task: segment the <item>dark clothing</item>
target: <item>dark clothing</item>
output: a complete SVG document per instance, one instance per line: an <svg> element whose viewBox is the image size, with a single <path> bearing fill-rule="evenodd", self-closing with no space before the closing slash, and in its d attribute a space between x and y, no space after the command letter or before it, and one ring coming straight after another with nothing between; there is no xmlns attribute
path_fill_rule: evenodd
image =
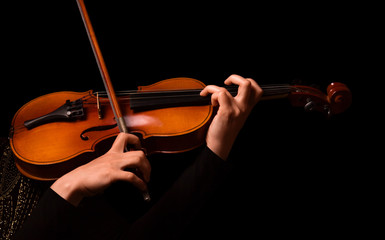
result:
<svg viewBox="0 0 385 240"><path fill-rule="evenodd" d="M209 149L205 147L197 158L181 175L164 195L145 213L133 222L128 221L123 217L101 197L94 197L92 202L87 199L83 200L79 207L74 207L63 199L52 190L48 189L41 199L37 207L16 236L16 239L177 239L184 238L185 231L198 215L206 203L212 196L213 190L217 188L227 175L230 164L222 160ZM136 206L126 206L131 209Z"/></svg>

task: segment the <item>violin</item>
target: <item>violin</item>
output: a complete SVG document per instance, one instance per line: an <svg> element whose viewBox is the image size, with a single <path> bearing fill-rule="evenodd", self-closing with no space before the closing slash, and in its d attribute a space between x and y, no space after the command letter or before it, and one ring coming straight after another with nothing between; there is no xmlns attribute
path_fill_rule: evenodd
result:
<svg viewBox="0 0 385 240"><path fill-rule="evenodd" d="M143 150L148 155L156 153L178 153L195 149L204 143L207 130L216 110L211 104L210 96L204 97L200 96L200 92L206 85L200 81L192 78L174 78L161 81L148 86L139 86L138 90L115 92L109 76L90 21L83 0L77 0L78 5L105 85L106 92L95 92L91 90L84 92L57 92L41 96L27 103L19 109L12 120L10 134L10 145L15 156L16 165L21 173L30 178L40 180L53 180L103 154L108 150L116 136L121 132L125 132L137 135L140 139ZM327 87L326 94L317 89L307 86L283 84L261 85L263 92L262 100L281 98L288 98L294 107L304 107L306 111L318 111L327 116L342 113L350 106L352 97L349 89L344 83L334 82ZM234 97L237 93L237 86L226 86L227 89Z"/></svg>
<svg viewBox="0 0 385 240"><path fill-rule="evenodd" d="M16 165L23 174L33 179L46 180L54 180L69 171L101 155L108 149L116 135L120 132L112 109L105 92L94 92L90 90L86 92L57 92L41 96L29 102L19 109L12 121L10 140L11 147L16 157ZM178 153L191 150L203 144L205 140L205 134L212 118L215 114L215 110L211 104L210 97L201 97L199 93L205 87L204 83L192 78L172 78L147 86L142 86L136 91L117 92L118 100L127 127L130 133L137 135L141 139L142 145L148 155L155 153ZM345 84L336 82L329 85L326 94L319 90L308 86L282 84L266 85L261 85L263 92L262 100L274 99L287 97L293 107L303 107L307 111L318 111L326 116L330 116L344 112L351 105L351 93ZM237 93L237 87L229 85L228 90L234 97Z"/></svg>

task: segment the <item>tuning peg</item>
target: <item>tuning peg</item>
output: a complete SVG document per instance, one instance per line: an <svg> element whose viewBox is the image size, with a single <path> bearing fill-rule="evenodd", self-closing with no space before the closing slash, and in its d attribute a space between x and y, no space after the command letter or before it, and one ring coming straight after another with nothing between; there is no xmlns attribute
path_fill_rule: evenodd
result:
<svg viewBox="0 0 385 240"><path fill-rule="evenodd" d="M306 101L307 102L304 106L305 111L311 111L313 110L315 106L315 102L312 100L310 99L312 98L307 98Z"/></svg>
<svg viewBox="0 0 385 240"><path fill-rule="evenodd" d="M330 106L325 104L323 107L324 112L327 114L327 118L330 119L332 115L331 112Z"/></svg>

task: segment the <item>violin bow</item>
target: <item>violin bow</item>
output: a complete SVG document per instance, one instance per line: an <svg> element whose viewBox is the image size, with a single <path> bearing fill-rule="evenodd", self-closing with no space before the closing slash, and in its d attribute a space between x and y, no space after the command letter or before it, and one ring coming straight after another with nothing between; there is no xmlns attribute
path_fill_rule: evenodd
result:
<svg viewBox="0 0 385 240"><path fill-rule="evenodd" d="M93 51L100 73L107 93L108 97L110 103L120 132L128 133L127 126L120 109L116 95L105 63L94 31L87 11L83 0L77 0L77 2L86 31Z"/></svg>
<svg viewBox="0 0 385 240"><path fill-rule="evenodd" d="M129 133L127 127L126 123L121 112L115 92L105 63L94 31L87 11L83 0L77 0L77 2L86 31L94 54L101 76L107 93L108 97L110 103L120 132ZM148 191L142 193L144 201L149 202L151 199L150 195Z"/></svg>

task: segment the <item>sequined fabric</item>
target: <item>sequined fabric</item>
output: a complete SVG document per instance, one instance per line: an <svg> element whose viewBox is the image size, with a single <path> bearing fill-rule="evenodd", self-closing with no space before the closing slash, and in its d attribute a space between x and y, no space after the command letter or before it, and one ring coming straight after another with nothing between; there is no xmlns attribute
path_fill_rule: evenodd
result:
<svg viewBox="0 0 385 240"><path fill-rule="evenodd" d="M1 137L0 142L0 239L6 240L11 239L14 234L22 225L28 215L30 215L37 203L47 184L45 183L32 180L20 174L14 163L13 154L7 139Z"/></svg>

